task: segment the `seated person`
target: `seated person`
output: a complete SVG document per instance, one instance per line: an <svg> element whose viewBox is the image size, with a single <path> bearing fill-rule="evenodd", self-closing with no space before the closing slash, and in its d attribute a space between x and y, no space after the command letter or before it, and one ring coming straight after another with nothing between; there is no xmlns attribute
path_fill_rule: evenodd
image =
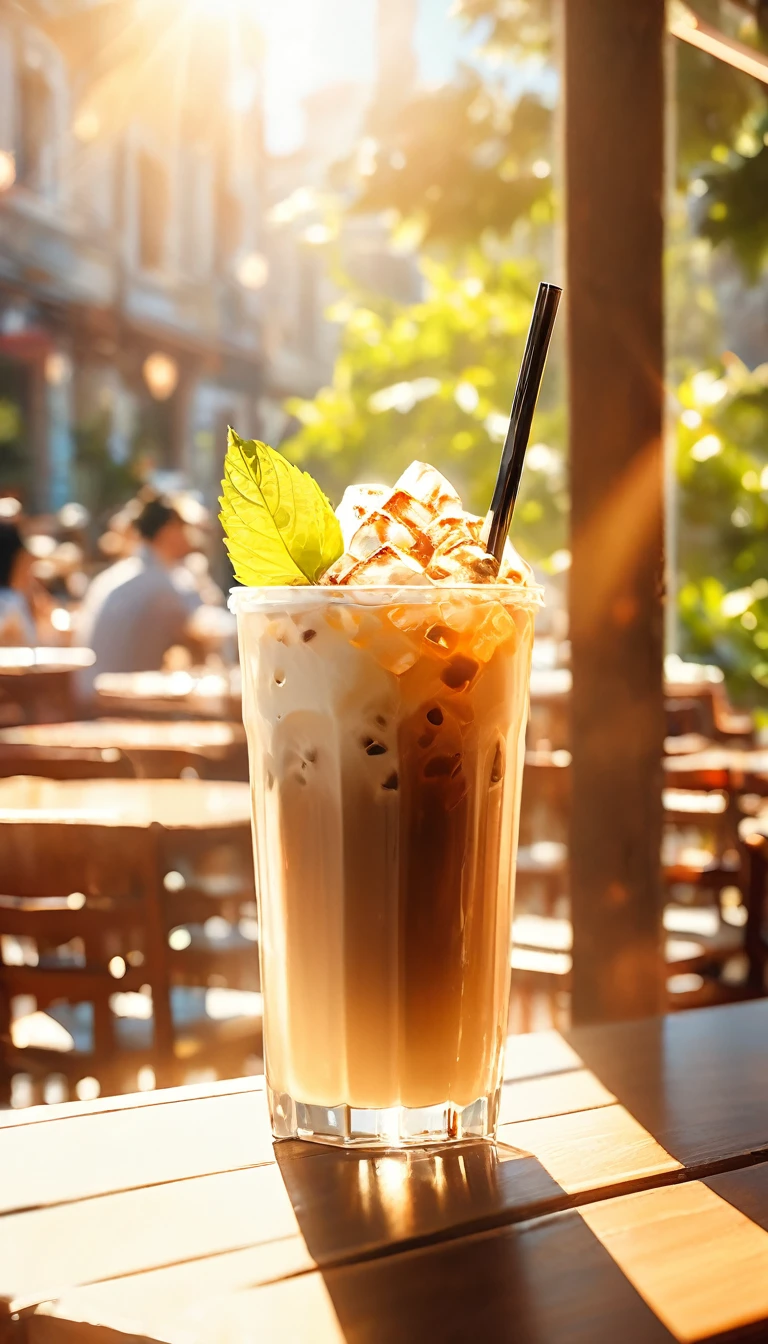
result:
<svg viewBox="0 0 768 1344"><path fill-rule="evenodd" d="M20 530L14 521L0 519L0 646L33 646L37 641L36 628L32 610L33 577L32 572L33 558L26 548Z"/></svg>
<svg viewBox="0 0 768 1344"><path fill-rule="evenodd" d="M191 571L182 563L191 550L186 524L171 503L161 497L145 502L133 525L141 541L136 553L117 562L94 579L85 595L75 628L74 641L95 651L96 663L81 675L80 692L85 698L92 694L95 677L102 672L131 672L159 670L169 648L195 639L195 618L203 613L203 603Z"/></svg>

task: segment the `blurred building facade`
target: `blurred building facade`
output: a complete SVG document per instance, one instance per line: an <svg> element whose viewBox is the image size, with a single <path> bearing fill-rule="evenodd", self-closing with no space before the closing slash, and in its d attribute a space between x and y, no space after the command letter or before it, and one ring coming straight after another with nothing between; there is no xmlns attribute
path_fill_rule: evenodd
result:
<svg viewBox="0 0 768 1344"><path fill-rule="evenodd" d="M0 493L16 493L30 510L46 511L78 497L97 509L110 505L109 491L128 493L131 473L160 480L172 474L198 487L210 503L217 495L225 425L235 421L243 432L258 432L258 402L264 379L262 319L264 183L259 33L252 27L239 35L234 54L211 6L209 22L187 29L184 0L160 0L148 10L131 0L0 0Z"/></svg>
<svg viewBox="0 0 768 1344"><path fill-rule="evenodd" d="M365 174L365 161L376 149L372 136L376 123L395 114L414 92L418 76L415 39L419 0L376 0L376 68L374 81L337 83L316 90L303 101L305 133L301 147L292 154L268 158L266 170L267 219L265 241L270 277L265 296L265 340L269 353L263 413L270 435L276 440L290 423L280 406L287 395L311 396L331 378L338 349L338 327L327 315L348 280L360 293L375 292L405 303L417 301L423 289L415 256L392 245L390 221L382 216L340 210L348 201L350 163L355 159L357 170Z"/></svg>

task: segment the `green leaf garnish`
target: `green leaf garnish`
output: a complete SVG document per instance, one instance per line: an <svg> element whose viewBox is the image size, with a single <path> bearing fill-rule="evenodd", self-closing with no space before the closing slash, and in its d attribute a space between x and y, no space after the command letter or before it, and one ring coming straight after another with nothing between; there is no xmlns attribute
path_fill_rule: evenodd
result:
<svg viewBox="0 0 768 1344"><path fill-rule="evenodd" d="M344 546L340 525L329 502L313 478L290 463L279 452L256 440L244 441L230 427L222 488L220 520L224 529L227 548L238 582L248 586L303 585L317 583L322 575L343 552Z"/></svg>

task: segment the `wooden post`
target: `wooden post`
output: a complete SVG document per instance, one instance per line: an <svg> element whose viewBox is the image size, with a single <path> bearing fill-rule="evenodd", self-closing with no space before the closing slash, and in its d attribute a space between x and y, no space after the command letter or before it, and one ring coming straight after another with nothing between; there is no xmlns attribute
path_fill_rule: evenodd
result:
<svg viewBox="0 0 768 1344"><path fill-rule="evenodd" d="M627 1018L661 1010L664 992L661 871L663 710L663 346L662 287L664 123L664 0L562 0L565 86L563 131L566 167L568 333L572 502L571 592L573 789L571 866L574 936L573 1017L576 1024Z"/></svg>

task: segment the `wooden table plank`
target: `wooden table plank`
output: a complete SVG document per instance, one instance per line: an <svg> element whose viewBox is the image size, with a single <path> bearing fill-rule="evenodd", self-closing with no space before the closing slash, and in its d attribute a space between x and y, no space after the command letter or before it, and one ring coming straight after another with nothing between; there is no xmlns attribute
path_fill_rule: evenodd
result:
<svg viewBox="0 0 768 1344"><path fill-rule="evenodd" d="M241 1253L73 1291L28 1321L29 1344L108 1344L110 1330L123 1330L153 1340L185 1338L186 1344L238 1344L253 1340L265 1344L310 1340L315 1344L417 1344L432 1339L451 1344L477 1338L526 1344L664 1344L674 1341L763 1339L768 1335L768 1163L706 1180L620 1197L440 1245L253 1286L253 1260ZM92 1323L73 1336L70 1322Z"/></svg>
<svg viewBox="0 0 768 1344"><path fill-rule="evenodd" d="M397 1153L361 1154L294 1142L271 1147L262 1079L215 1085L201 1098L198 1088L50 1108L4 1117L0 1132L0 1163L8 1181L0 1193L7 1215L0 1218L0 1295L21 1309L51 1297L65 1299L86 1282L110 1295L109 1279L131 1303L138 1282L155 1273L182 1285L195 1266L215 1297L322 1267L328 1276L343 1264L528 1220L556 1210L587 1206L597 1195L658 1187L768 1155L768 1002L677 1015L670 1019L571 1033L567 1042L553 1034L511 1044L499 1146L477 1144Z"/></svg>
<svg viewBox="0 0 768 1344"><path fill-rule="evenodd" d="M262 1077L101 1100L85 1105L73 1103L0 1113L0 1141L7 1178L0 1185L0 1213L76 1200L164 1181L184 1179L275 1161ZM531 1078L512 1078L503 1089L501 1117L505 1124L607 1105L614 1099L592 1074L577 1067ZM546 1033L537 1062L557 1065L575 1060L573 1052L556 1033ZM325 1147L289 1145L291 1151L316 1157L329 1156ZM511 1050L512 1070L528 1067L524 1051Z"/></svg>
<svg viewBox="0 0 768 1344"><path fill-rule="evenodd" d="M0 1295L14 1312L62 1294L73 1286L136 1275L163 1266L202 1260L246 1248L258 1249L290 1241L280 1272L287 1274L315 1265L298 1230L296 1216L277 1165L265 1166L132 1190L14 1215L0 1220ZM262 1282L261 1274L255 1272L253 1282Z"/></svg>
<svg viewBox="0 0 768 1344"><path fill-rule="evenodd" d="M671 1018L570 1033L570 1046L553 1033L542 1037L537 1065L552 1064L553 1071L534 1078L512 1076L504 1088L500 1140L555 1164L553 1175L567 1190L580 1191L647 1173L657 1168L671 1170L681 1163L692 1171L768 1148L768 1071L765 1066L768 1033L768 1004L760 1002L678 1014ZM0 1119L0 1134L8 1177L0 1190L0 1211L84 1197L151 1183L158 1179L181 1179L273 1160L260 1078L207 1086L205 1100L195 1088L8 1113ZM526 1057L532 1047L522 1039L510 1043L508 1075L524 1073L533 1065ZM301 1151L338 1161L340 1154L313 1146ZM97 1131L92 1116L102 1115L97 1140L86 1139L84 1134ZM582 1056L591 1068L569 1068ZM31 1131L27 1136L5 1134L4 1129ZM579 1116L580 1111L594 1112L587 1124ZM36 1143L31 1130L45 1127ZM92 1147L93 1162L83 1158Z"/></svg>
<svg viewBox="0 0 768 1344"><path fill-rule="evenodd" d="M760 1001L687 1011L672 1015L607 1026L573 1029L566 1038L586 1068L591 1069L618 1101L672 1156L689 1168L765 1150L768 1145L768 1001Z"/></svg>
<svg viewBox="0 0 768 1344"><path fill-rule="evenodd" d="M72 1202L119 1191L274 1162L264 1090L252 1091L186 1102L52 1120L36 1125L20 1126L0 1132L4 1177L0 1185L0 1212Z"/></svg>

